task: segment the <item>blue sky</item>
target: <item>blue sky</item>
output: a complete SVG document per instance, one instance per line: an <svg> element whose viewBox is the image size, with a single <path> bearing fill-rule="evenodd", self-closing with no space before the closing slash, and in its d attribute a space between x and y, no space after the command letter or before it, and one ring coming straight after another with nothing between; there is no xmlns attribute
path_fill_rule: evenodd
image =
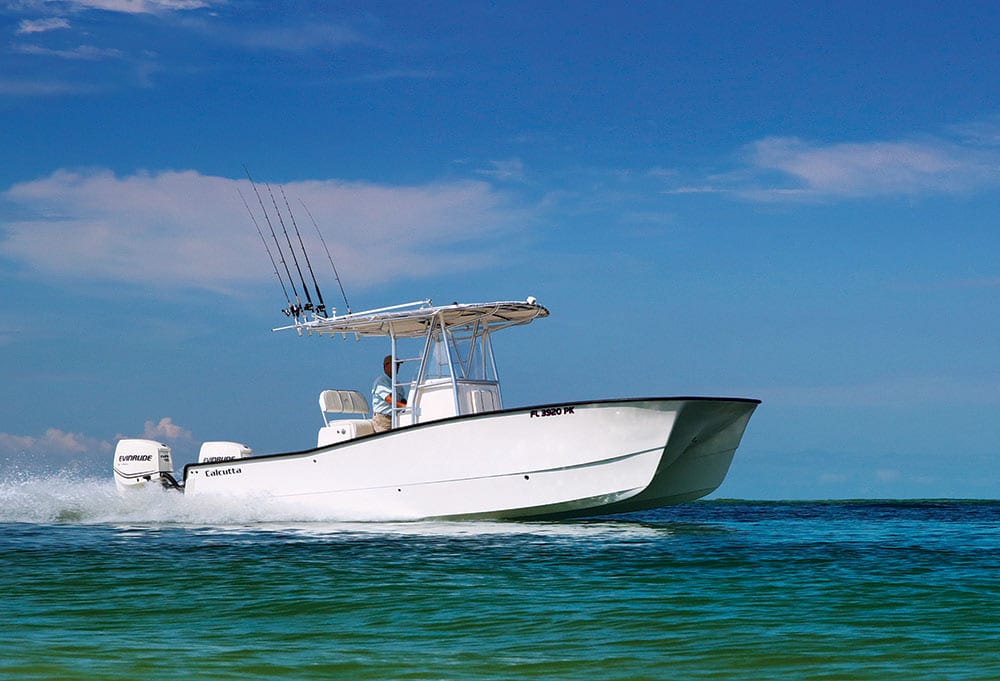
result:
<svg viewBox="0 0 1000 681"><path fill-rule="evenodd" d="M763 399L719 496L749 498L998 497L1000 441L1000 6L993 2L723 2L227 2L212 0L23 0L0 4L0 460L7 471L61 468L104 475L116 436L148 436L171 443L180 464L193 459L201 440L238 440L263 453L308 448L322 422L315 399L322 388L368 388L386 348L376 341L324 341L276 333L285 299L236 189L250 192L242 167L310 209L323 231L354 310L428 298L439 302L539 298L553 316L495 339L507 405L653 395L732 395ZM326 256L313 242L315 268L328 303L344 308ZM312 224L296 213L308 239Z"/></svg>

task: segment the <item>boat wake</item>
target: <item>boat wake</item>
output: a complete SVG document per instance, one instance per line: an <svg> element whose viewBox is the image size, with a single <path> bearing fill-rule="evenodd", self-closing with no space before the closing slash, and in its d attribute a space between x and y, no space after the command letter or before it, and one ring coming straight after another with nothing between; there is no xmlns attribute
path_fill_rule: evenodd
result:
<svg viewBox="0 0 1000 681"><path fill-rule="evenodd" d="M180 494L154 487L131 490L129 495L119 495L113 482L104 478L82 477L67 473L20 475L0 483L0 523L61 524L105 524L128 523L153 524L197 524L219 522L236 524L253 522L258 516L246 501L229 503L217 500L212 503L196 503Z"/></svg>
<svg viewBox="0 0 1000 681"><path fill-rule="evenodd" d="M345 533L418 536L459 536L525 534L557 538L609 538L629 540L657 537L672 533L669 527L614 520L603 521L567 522L435 521L431 520L402 522L375 517L360 520L353 515L350 520L332 515L321 517L304 513L288 505L265 499L227 498L192 498L176 492L155 487L129 490L127 495L120 495L112 480L83 476L65 472L52 474L20 474L0 482L0 524L67 525L105 525L152 529L175 527L215 533L258 531L278 533L306 538Z"/></svg>

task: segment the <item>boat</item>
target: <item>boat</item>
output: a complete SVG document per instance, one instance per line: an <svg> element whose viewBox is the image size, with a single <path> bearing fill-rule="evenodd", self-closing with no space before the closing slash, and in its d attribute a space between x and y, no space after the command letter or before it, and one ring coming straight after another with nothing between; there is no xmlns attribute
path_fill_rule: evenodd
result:
<svg viewBox="0 0 1000 681"><path fill-rule="evenodd" d="M366 395L354 389L324 389L318 398L323 424L318 430L316 447L303 451L257 454L241 442L204 442L197 463L185 464L181 478L175 480L170 447L160 442L142 439L121 439L115 448L114 478L120 492L157 484L193 498L262 501L284 513L306 518L397 521L429 519L561 519L629 513L692 501L715 491L723 481L758 400L745 398L664 397L581 400L505 408L491 339L497 332L548 317L550 311L531 296L527 300L437 305L427 300L347 314L295 314L293 323L272 330L296 332L300 336L388 339L391 389L407 398L391 408L391 430L375 432Z"/></svg>

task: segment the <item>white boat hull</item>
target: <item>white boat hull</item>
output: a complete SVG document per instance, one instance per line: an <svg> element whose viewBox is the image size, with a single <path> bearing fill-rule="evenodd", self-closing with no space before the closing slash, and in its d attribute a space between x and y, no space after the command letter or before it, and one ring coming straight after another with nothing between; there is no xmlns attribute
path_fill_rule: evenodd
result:
<svg viewBox="0 0 1000 681"><path fill-rule="evenodd" d="M709 493L721 485L757 401L707 398L659 398L550 405L457 417L416 425L303 452L258 456L232 461L187 465L184 474L186 496L262 499L300 517L351 520L409 520L431 518L529 518L568 517L626 512L690 501Z"/></svg>

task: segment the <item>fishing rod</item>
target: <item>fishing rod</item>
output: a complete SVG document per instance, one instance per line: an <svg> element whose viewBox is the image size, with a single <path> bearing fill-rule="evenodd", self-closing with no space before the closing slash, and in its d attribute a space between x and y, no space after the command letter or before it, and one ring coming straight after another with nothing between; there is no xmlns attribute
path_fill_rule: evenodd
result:
<svg viewBox="0 0 1000 681"><path fill-rule="evenodd" d="M265 207L259 191L246 165L244 169L257 197L266 221L268 225L274 241L281 262L284 267L296 301L295 305L289 305L288 309L284 312L289 316L297 318L301 313L302 309L301 301L292 278L272 224Z"/></svg>
<svg viewBox="0 0 1000 681"><path fill-rule="evenodd" d="M347 299L345 291L333 260L324 238L320 230L316 221L305 203L300 198L300 202L307 213L315 228L327 255L335 276L337 282L342 294L348 314L351 314L351 307Z"/></svg>
<svg viewBox="0 0 1000 681"><path fill-rule="evenodd" d="M298 274L300 279L307 302L303 309L310 312L314 308L310 294L300 267L293 247L281 214L269 184L265 183L279 220L282 228Z"/></svg>
<svg viewBox="0 0 1000 681"><path fill-rule="evenodd" d="M310 274L319 303L316 307L316 312L325 317L326 307L319 287L306 249L305 249L301 234L297 226L297 223L291 210L286 196L283 187L279 185L279 189L284 201L298 239L308 270Z"/></svg>
<svg viewBox="0 0 1000 681"><path fill-rule="evenodd" d="M278 271L276 262L256 219L249 206L241 190L237 186L237 191L249 214L266 250L273 267L274 274L278 279L284 294L288 307L291 308L292 306L291 300L288 295L287 289Z"/></svg>

